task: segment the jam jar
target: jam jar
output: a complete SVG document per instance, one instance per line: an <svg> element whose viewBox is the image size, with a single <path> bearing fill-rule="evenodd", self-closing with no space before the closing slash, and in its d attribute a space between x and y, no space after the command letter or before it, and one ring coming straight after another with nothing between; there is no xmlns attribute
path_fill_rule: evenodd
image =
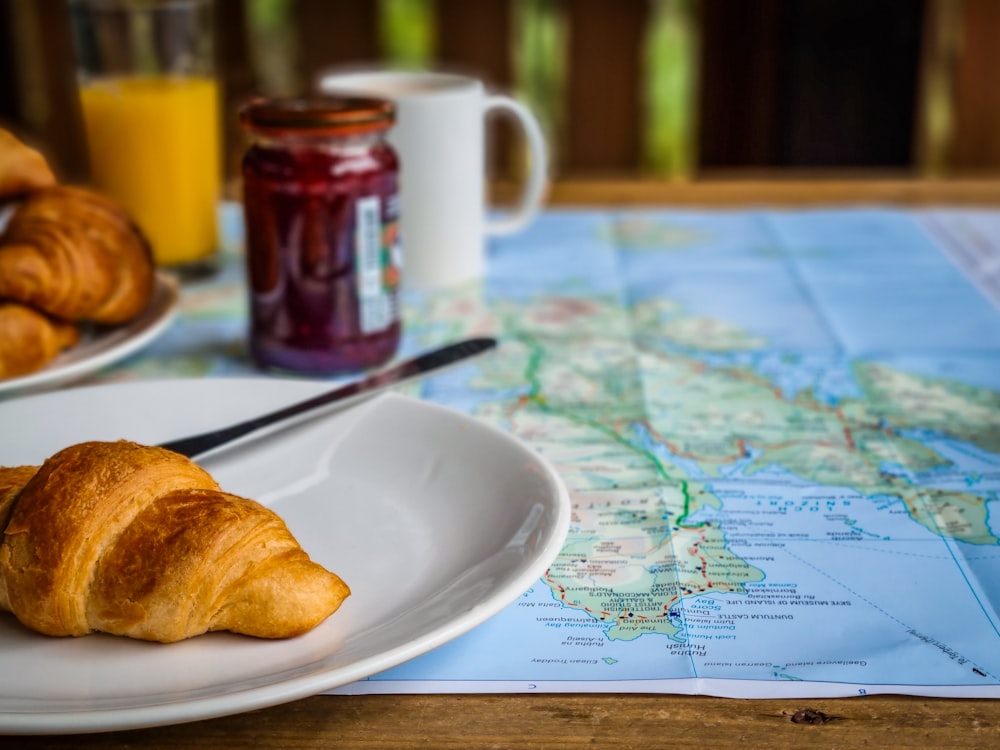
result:
<svg viewBox="0 0 1000 750"><path fill-rule="evenodd" d="M375 367L394 356L401 336L398 300L400 257L398 229L398 158L385 137L394 120L394 104L378 98L332 98L252 100L240 110L240 120L254 140L243 157L242 168L250 322L250 353L258 366L315 374L335 374Z"/></svg>

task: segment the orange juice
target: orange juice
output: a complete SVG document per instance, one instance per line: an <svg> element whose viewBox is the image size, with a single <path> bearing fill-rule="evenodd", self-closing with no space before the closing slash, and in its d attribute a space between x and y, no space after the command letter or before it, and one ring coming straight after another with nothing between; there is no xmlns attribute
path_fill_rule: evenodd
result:
<svg viewBox="0 0 1000 750"><path fill-rule="evenodd" d="M212 78L155 76L96 80L81 86L81 97L94 187L110 195L128 210L150 239L157 264L182 265L206 258L217 250L216 204L220 193L220 143L217 83Z"/></svg>

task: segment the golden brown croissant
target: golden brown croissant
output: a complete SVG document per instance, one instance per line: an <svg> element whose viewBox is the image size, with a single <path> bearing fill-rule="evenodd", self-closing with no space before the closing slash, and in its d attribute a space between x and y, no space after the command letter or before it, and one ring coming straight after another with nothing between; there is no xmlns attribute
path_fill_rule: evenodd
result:
<svg viewBox="0 0 1000 750"><path fill-rule="evenodd" d="M310 630L334 612L351 592L339 577L310 560L279 517L259 503L222 492L209 474L187 458L163 449L120 441L80 443L60 451L38 467L18 467L0 470L0 518L9 504L9 517L0 550L0 604L30 628L49 635L82 635L95 631L169 643L218 629L267 638L290 637Z"/></svg>
<svg viewBox="0 0 1000 750"><path fill-rule="evenodd" d="M21 376L41 369L65 349L77 344L80 337L79 329L73 324L53 319L25 305L0 300L0 379Z"/></svg>
<svg viewBox="0 0 1000 750"><path fill-rule="evenodd" d="M0 129L0 200L16 197L55 184L56 180L45 158L37 151L27 146L7 130Z"/></svg>
<svg viewBox="0 0 1000 750"><path fill-rule="evenodd" d="M107 324L121 323L133 318L146 306L153 292L154 268L150 247L144 236L124 211L108 198L87 189L61 186L47 188L29 195L15 210L0 240L0 296L33 306L55 317L72 321L84 320Z"/></svg>
<svg viewBox="0 0 1000 750"><path fill-rule="evenodd" d="M38 467L30 466L20 466L18 467L0 467L0 528L6 527L15 499L22 488L36 472ZM9 601L4 577L0 574L0 603Z"/></svg>

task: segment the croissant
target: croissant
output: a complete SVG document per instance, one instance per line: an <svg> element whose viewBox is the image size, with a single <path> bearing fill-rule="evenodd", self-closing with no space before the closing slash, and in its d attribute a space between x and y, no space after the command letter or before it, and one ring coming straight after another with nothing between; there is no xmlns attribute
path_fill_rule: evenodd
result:
<svg viewBox="0 0 1000 750"><path fill-rule="evenodd" d="M16 197L55 184L56 180L45 158L37 151L25 145L9 131L0 129L0 200Z"/></svg>
<svg viewBox="0 0 1000 750"><path fill-rule="evenodd" d="M339 577L309 559L280 517L259 503L224 492L207 472L182 455L159 448L120 441L81 443L59 451L40 466L0 469L0 519L8 518L0 549L0 608L10 611L27 627L52 636L78 636L97 631L152 641L172 642L220 629L265 638L285 638L306 632L335 612L351 591Z"/></svg>
<svg viewBox="0 0 1000 750"><path fill-rule="evenodd" d="M146 305L152 295L155 277L151 250L143 234L119 206L100 194L84 188L55 186L32 193L17 208L0 240L0 297L31 305L52 316L71 321L85 320L105 324L122 323L136 316Z"/></svg>
<svg viewBox="0 0 1000 750"><path fill-rule="evenodd" d="M80 330L73 324L53 319L29 307L15 303L0 301L0 379L15 377L27 374L42 368L63 350L79 343Z"/></svg>

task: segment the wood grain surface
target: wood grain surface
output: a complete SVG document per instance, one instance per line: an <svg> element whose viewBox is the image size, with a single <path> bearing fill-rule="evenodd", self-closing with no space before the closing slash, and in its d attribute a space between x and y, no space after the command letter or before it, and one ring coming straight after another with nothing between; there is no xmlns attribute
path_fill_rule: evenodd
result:
<svg viewBox="0 0 1000 750"><path fill-rule="evenodd" d="M4 747L116 750L147 748L263 748L337 748L341 750L407 748L519 748L535 750L595 747L622 750L657 748L712 750L739 748L932 748L994 749L1000 746L1000 701L950 700L903 697L864 697L830 700L739 700L685 696L549 694L545 695L319 696L252 713L175 726L96 735L4 738Z"/></svg>
<svg viewBox="0 0 1000 750"><path fill-rule="evenodd" d="M832 175L791 175L774 180L774 172L761 174L749 173L736 177L703 178L690 182L593 178L583 177L556 181L551 187L547 201L554 206L633 206L686 207L709 206L741 207L770 206L778 207L840 205L939 206L1000 207L1000 178L995 176L969 177L958 179L911 179L904 176L882 175L871 176L836 173ZM493 190L498 201L504 201L517 194L517 185L498 183Z"/></svg>

